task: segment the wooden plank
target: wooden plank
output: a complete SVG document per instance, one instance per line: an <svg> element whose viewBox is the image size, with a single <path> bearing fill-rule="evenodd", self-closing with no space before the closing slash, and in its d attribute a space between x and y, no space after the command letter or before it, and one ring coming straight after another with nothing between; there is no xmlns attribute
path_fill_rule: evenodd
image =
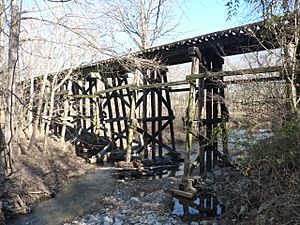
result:
<svg viewBox="0 0 300 225"><path fill-rule="evenodd" d="M185 80L180 80L182 81L176 81L164 83L156 83L144 85L137 86L131 87L134 89L138 90L142 89L157 88L166 87L177 86L185 84L189 84L189 82Z"/></svg>
<svg viewBox="0 0 300 225"><path fill-rule="evenodd" d="M117 91L123 89L132 88L138 85L136 84L128 84L121 86L111 87L107 85L105 90L98 91L94 93L94 95L98 95L105 94L111 92Z"/></svg>
<svg viewBox="0 0 300 225"><path fill-rule="evenodd" d="M208 71L203 73L197 74L193 74L186 76L186 80L192 80L202 78L209 78L213 77L217 78L219 77L236 76L249 74L268 73L278 72L282 71L282 66L272 66L270 67L264 67L248 69L239 70L231 71L226 71L212 72Z"/></svg>
<svg viewBox="0 0 300 225"><path fill-rule="evenodd" d="M276 76L272 77L258 78L249 78L247 79L242 77L239 79L237 79L222 81L224 84L240 84L251 83L256 82L254 83L261 82L265 82L280 81L284 81L283 77L278 76L274 77Z"/></svg>
<svg viewBox="0 0 300 225"><path fill-rule="evenodd" d="M99 91L95 92L92 96L88 95L74 95L71 97L76 98L90 98L101 97L98 95L105 94L111 92L115 92L120 90L129 88L133 90L140 90L154 88L162 87L166 87L177 86L185 84L189 84L189 82L185 80L181 80L181 81L168 82L162 83L146 84L142 85L132 84L128 84L120 86L112 87L106 86L108 87L104 90Z"/></svg>
<svg viewBox="0 0 300 225"><path fill-rule="evenodd" d="M151 118L153 117L143 118L138 119L139 122L150 122L155 121L155 122L159 121L170 120L174 120L175 118L175 116L162 116L160 118L159 116L155 117Z"/></svg>
<svg viewBox="0 0 300 225"><path fill-rule="evenodd" d="M179 196L190 199L194 198L196 196L196 192L195 191L187 192L189 191L184 191L176 189L170 189L171 193L176 196Z"/></svg>

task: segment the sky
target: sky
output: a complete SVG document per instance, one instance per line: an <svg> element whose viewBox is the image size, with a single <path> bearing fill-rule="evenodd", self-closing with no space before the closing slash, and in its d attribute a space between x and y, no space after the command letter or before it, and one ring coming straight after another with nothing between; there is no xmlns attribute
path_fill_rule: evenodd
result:
<svg viewBox="0 0 300 225"><path fill-rule="evenodd" d="M234 17L230 20L227 20L227 15L226 0L187 0L183 6L181 10L178 10L178 15L183 13L179 26L176 30L176 34L170 39L176 40L193 37L218 31L223 30L241 25L247 23L243 17L238 16Z"/></svg>

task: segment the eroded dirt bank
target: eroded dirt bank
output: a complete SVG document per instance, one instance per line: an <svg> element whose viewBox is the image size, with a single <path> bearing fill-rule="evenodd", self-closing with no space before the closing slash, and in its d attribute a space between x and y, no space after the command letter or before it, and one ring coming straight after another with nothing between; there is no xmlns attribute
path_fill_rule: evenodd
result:
<svg viewBox="0 0 300 225"><path fill-rule="evenodd" d="M0 213L0 224L4 224L5 222L9 221L18 214L30 213L34 205L44 199L54 197L59 190L60 190L73 179L82 175L93 168L93 166L87 163L82 159L76 156L74 146L65 142L59 140L49 139L48 146L49 146L47 156L45 157L43 149L43 137L38 137L33 149L29 151L26 150L29 141L25 136L19 135L18 138L18 143L14 145L15 155L13 167L14 171L12 175L5 179L4 175L0 174L1 183L0 188L0 210L3 214Z"/></svg>

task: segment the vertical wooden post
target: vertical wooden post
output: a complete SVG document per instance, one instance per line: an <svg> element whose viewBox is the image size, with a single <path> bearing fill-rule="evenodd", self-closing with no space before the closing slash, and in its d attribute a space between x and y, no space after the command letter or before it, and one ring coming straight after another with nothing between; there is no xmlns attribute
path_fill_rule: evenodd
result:
<svg viewBox="0 0 300 225"><path fill-rule="evenodd" d="M90 132L94 134L95 134L95 124L93 120L95 117L95 105L97 100L94 98L90 98L89 101L90 107L89 112L90 110L90 119L89 117L90 123ZM90 82L89 83L89 95L93 95L94 91L96 91L96 86L97 82L96 78L91 78Z"/></svg>
<svg viewBox="0 0 300 225"><path fill-rule="evenodd" d="M119 91L120 98L124 99L120 101L122 112L122 117L124 117L125 118L127 114L126 111L126 107L124 101L125 103L125 99L123 90L122 89L120 90ZM124 128L126 132L126 136L128 136L129 132L128 134L129 131L128 124L125 119L124 121L123 119ZM120 79L118 79L118 86L122 86L122 80ZM124 78L125 80L127 79L125 78ZM128 142L127 143L128 145Z"/></svg>
<svg viewBox="0 0 300 225"><path fill-rule="evenodd" d="M147 97L148 93L149 93L147 89L143 89L143 112L142 119L143 127L144 135L143 133L144 147L144 158L147 159L148 159L148 151L147 147L148 143L148 140L146 136L147 130L147 120L146 122L147 114ZM148 72L146 72L146 76L144 73L143 80L143 84L146 85L147 83Z"/></svg>
<svg viewBox="0 0 300 225"><path fill-rule="evenodd" d="M189 94L188 99L188 105L186 115L187 124L186 129L186 141L184 159L184 172L183 179L182 181L184 185L187 185L189 181L190 173L190 157L192 145L193 136L192 132L192 128L194 117L194 110L195 94L196 84L194 80L190 82ZM194 52L189 52L192 56L192 63L191 72L192 74L196 73L197 64L198 60L196 56L195 58L194 51L194 47L192 50Z"/></svg>
<svg viewBox="0 0 300 225"><path fill-rule="evenodd" d="M219 89L218 87L214 87L213 90L213 94L212 98L213 108L212 113L213 121L216 121L218 118L218 101ZM213 135L212 139L213 143L212 142L213 154L213 167L215 167L215 164L217 160L218 143L218 139L215 133L216 133L216 129L218 128L218 124L214 122L213 125Z"/></svg>
<svg viewBox="0 0 300 225"><path fill-rule="evenodd" d="M205 160L204 156L205 148L203 145L204 142L205 144L205 140L202 134L204 128L202 123L201 122L201 121L203 118L202 112L204 107L204 78L200 78L199 80L198 78L198 135L199 141L198 139L199 147L199 154L198 159L200 163L199 167L200 171L200 175L202 175L204 172L204 164ZM199 56L198 56L200 61L199 66L199 73L205 71L205 67L204 66L205 62L203 56L202 56L199 51Z"/></svg>
<svg viewBox="0 0 300 225"><path fill-rule="evenodd" d="M106 93L106 98L108 110L108 114L109 118L113 118L112 106L112 102L111 97L112 93ZM114 123L111 119L110 124L110 129L111 127L110 131L111 139L113 143L114 146L115 144L115 136ZM106 89L108 88L106 84Z"/></svg>
<svg viewBox="0 0 300 225"><path fill-rule="evenodd" d="M117 92L113 92L112 95L113 95L114 103L115 112L116 118L120 118L120 114L119 103L117 95ZM117 129L119 138L120 148L123 149L124 149L123 143L122 132L121 124L120 120L117 120ZM114 87L118 86L117 85L117 81L116 83L117 76L113 76L112 79L113 88Z"/></svg>
<svg viewBox="0 0 300 225"><path fill-rule="evenodd" d="M152 88L151 91L151 114L152 120L151 125L152 137L155 138L156 128L156 97L154 88ZM156 148L155 150L156 145L154 141L152 141L151 149L152 151L152 160L155 160L156 156ZM155 80L156 71L152 71L151 74L151 79L154 84Z"/></svg>
<svg viewBox="0 0 300 225"><path fill-rule="evenodd" d="M126 157L126 161L128 164L131 160L132 144L133 140L134 132L136 128L136 112L135 114L136 108L136 90L132 90L131 95L131 105L129 119L129 123L128 127L129 127L128 137L127 144L128 142L127 149Z"/></svg>
<svg viewBox="0 0 300 225"><path fill-rule="evenodd" d="M220 88L221 106L221 117L222 121L220 126L221 126L222 143L223 145L223 154L229 154L228 147L228 136L226 126L226 122L228 118L228 113L229 115L225 102L225 94L224 87L222 87ZM222 79L223 81L223 78Z"/></svg>
<svg viewBox="0 0 300 225"><path fill-rule="evenodd" d="M213 94L212 91L211 83L210 81L207 88L206 107L206 118L208 122L206 126L206 136L209 140L210 143L206 146L206 171L211 171L212 167L212 142L211 144L212 136L212 129L213 127L211 123L212 119L212 99L213 101L212 94Z"/></svg>
<svg viewBox="0 0 300 225"><path fill-rule="evenodd" d="M163 152L162 151L162 140L163 142L162 135L162 104L162 89L160 88L159 87L157 91L158 95L158 129L159 133L158 136L159 142L160 142L158 151L159 153L159 157L162 157ZM157 80L161 83L162 81L160 71L157 71Z"/></svg>
<svg viewBox="0 0 300 225"><path fill-rule="evenodd" d="M194 113L194 100L195 86L195 82L191 80L190 85L188 100L187 115L186 114L187 118L186 137L186 141L184 159L184 172L183 183L187 183L189 178L190 172L190 156L192 145L193 134L192 133L192 125Z"/></svg>

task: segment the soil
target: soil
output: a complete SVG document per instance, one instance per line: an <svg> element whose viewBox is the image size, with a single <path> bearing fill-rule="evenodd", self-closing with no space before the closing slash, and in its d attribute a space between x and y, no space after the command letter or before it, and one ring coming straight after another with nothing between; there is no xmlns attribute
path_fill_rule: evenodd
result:
<svg viewBox="0 0 300 225"><path fill-rule="evenodd" d="M37 137L37 140L33 147L30 151L26 151L29 141L25 135L18 135L17 143L14 147L14 152L15 156L13 166L14 173L5 179L4 174L0 174L0 224L5 222L3 216L7 222L18 214L29 213L34 206L36 204L44 199L54 197L56 193L62 189L65 185L75 178L81 176L94 167L90 164L87 164L83 159L76 156L74 146L61 140L49 138L47 156L46 158L42 147L44 138L41 136Z"/></svg>

